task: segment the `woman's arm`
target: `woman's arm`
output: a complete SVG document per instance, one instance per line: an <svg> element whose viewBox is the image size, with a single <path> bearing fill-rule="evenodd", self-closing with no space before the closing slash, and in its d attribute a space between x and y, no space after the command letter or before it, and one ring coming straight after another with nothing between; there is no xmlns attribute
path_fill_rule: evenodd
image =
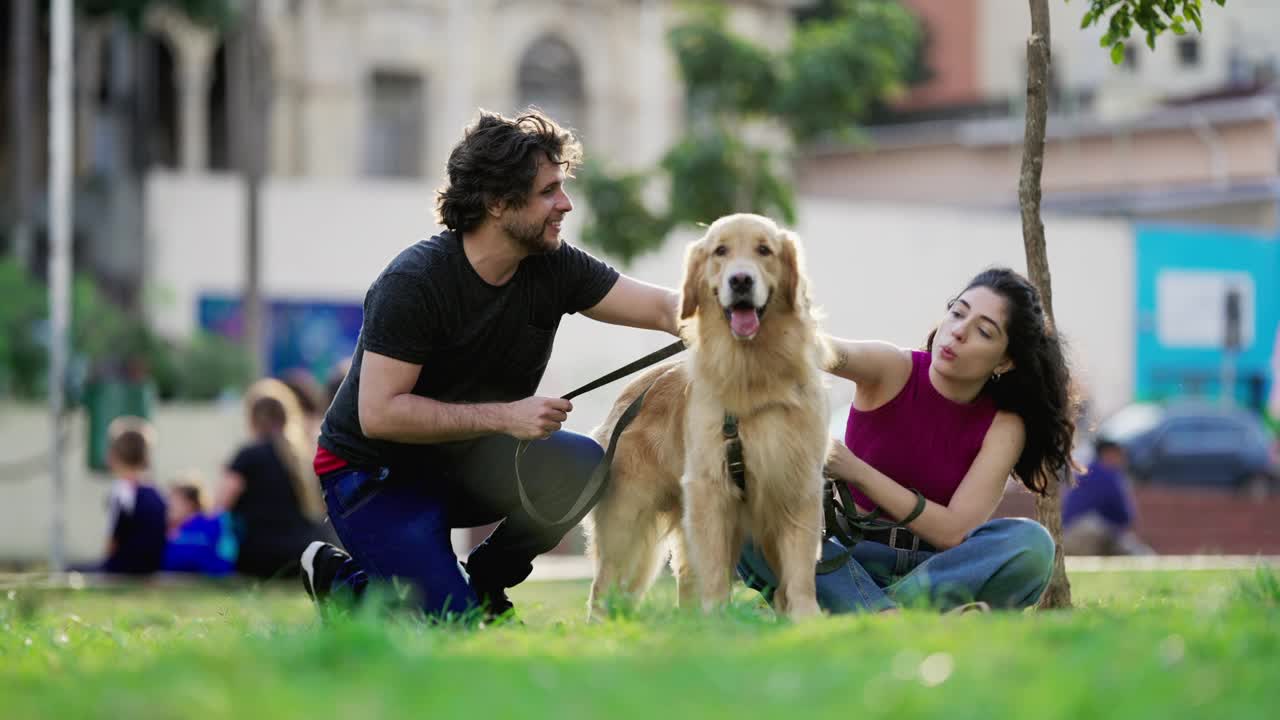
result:
<svg viewBox="0 0 1280 720"><path fill-rule="evenodd" d="M969 532L990 518L1002 497L1005 484L1023 448L1026 434L1021 419L1013 413L999 412L986 435L980 451L946 507L927 500L924 512L906 527L939 549L957 546ZM851 483L892 517L905 517L915 508L915 494L854 455L843 443L834 442L828 462L828 471L837 478Z"/></svg>
<svg viewBox="0 0 1280 720"><path fill-rule="evenodd" d="M911 352L883 341L859 341L828 337L828 342L832 350L833 364L826 369L834 375L855 382L861 387L887 385L902 386L911 373Z"/></svg>

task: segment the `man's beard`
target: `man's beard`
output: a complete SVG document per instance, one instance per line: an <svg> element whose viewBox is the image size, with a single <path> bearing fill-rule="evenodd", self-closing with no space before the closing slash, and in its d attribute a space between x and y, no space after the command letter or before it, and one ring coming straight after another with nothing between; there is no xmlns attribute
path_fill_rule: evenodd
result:
<svg viewBox="0 0 1280 720"><path fill-rule="evenodd" d="M531 255L549 253L556 249L554 245L549 246L544 237L546 226L546 220L520 224L519 220L511 220L503 224L503 230L523 249Z"/></svg>

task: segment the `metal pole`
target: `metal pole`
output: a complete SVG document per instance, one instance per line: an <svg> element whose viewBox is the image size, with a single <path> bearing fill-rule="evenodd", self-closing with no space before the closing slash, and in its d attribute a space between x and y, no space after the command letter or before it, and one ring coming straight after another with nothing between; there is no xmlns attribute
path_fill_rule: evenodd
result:
<svg viewBox="0 0 1280 720"><path fill-rule="evenodd" d="M1220 382L1221 386L1220 403L1225 406L1232 406L1235 402L1236 376L1236 351L1227 347L1223 352L1222 364L1220 371Z"/></svg>
<svg viewBox="0 0 1280 720"><path fill-rule="evenodd" d="M50 455L53 500L51 522L50 570L58 573L65 569L65 516L66 494L63 460L63 420L65 379L68 356L68 333L70 309L70 239L73 213L71 187L72 140L72 0L53 0L51 16L49 151L49 300L51 311L50 338L50 366L48 387L52 451Z"/></svg>

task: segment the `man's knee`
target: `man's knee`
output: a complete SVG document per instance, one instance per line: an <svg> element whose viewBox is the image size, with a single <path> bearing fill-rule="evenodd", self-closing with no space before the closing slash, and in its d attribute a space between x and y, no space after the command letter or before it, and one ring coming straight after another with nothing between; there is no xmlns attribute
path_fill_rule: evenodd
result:
<svg viewBox="0 0 1280 720"><path fill-rule="evenodd" d="M552 437L557 444L557 464L563 465L565 477L572 479L579 486L585 483L604 457L604 451L596 441L588 436L561 430Z"/></svg>
<svg viewBox="0 0 1280 720"><path fill-rule="evenodd" d="M579 511L556 527L566 531L578 522L594 503L603 489L603 485L593 490L589 487L594 473L603 457L603 449L590 437L566 431L559 431L543 442L535 462L526 464L523 482L531 500L541 512L555 518L575 507ZM583 495L589 492L592 496L584 500Z"/></svg>

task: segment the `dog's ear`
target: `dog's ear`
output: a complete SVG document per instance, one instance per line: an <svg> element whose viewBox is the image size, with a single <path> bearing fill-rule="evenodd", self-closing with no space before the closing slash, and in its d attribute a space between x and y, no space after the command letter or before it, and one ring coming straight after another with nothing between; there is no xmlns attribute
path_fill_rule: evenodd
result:
<svg viewBox="0 0 1280 720"><path fill-rule="evenodd" d="M779 258L783 266L782 277L779 284L779 291L789 307L795 309L800 307L807 302L807 289L804 285L803 276L801 270L802 262L798 236L793 232L786 230L779 230L780 249Z"/></svg>
<svg viewBox="0 0 1280 720"><path fill-rule="evenodd" d="M682 297L680 319L684 320L693 316L697 309L699 301L699 291L707 255L703 242L699 240L690 244L686 251L684 266L684 282L682 290Z"/></svg>

